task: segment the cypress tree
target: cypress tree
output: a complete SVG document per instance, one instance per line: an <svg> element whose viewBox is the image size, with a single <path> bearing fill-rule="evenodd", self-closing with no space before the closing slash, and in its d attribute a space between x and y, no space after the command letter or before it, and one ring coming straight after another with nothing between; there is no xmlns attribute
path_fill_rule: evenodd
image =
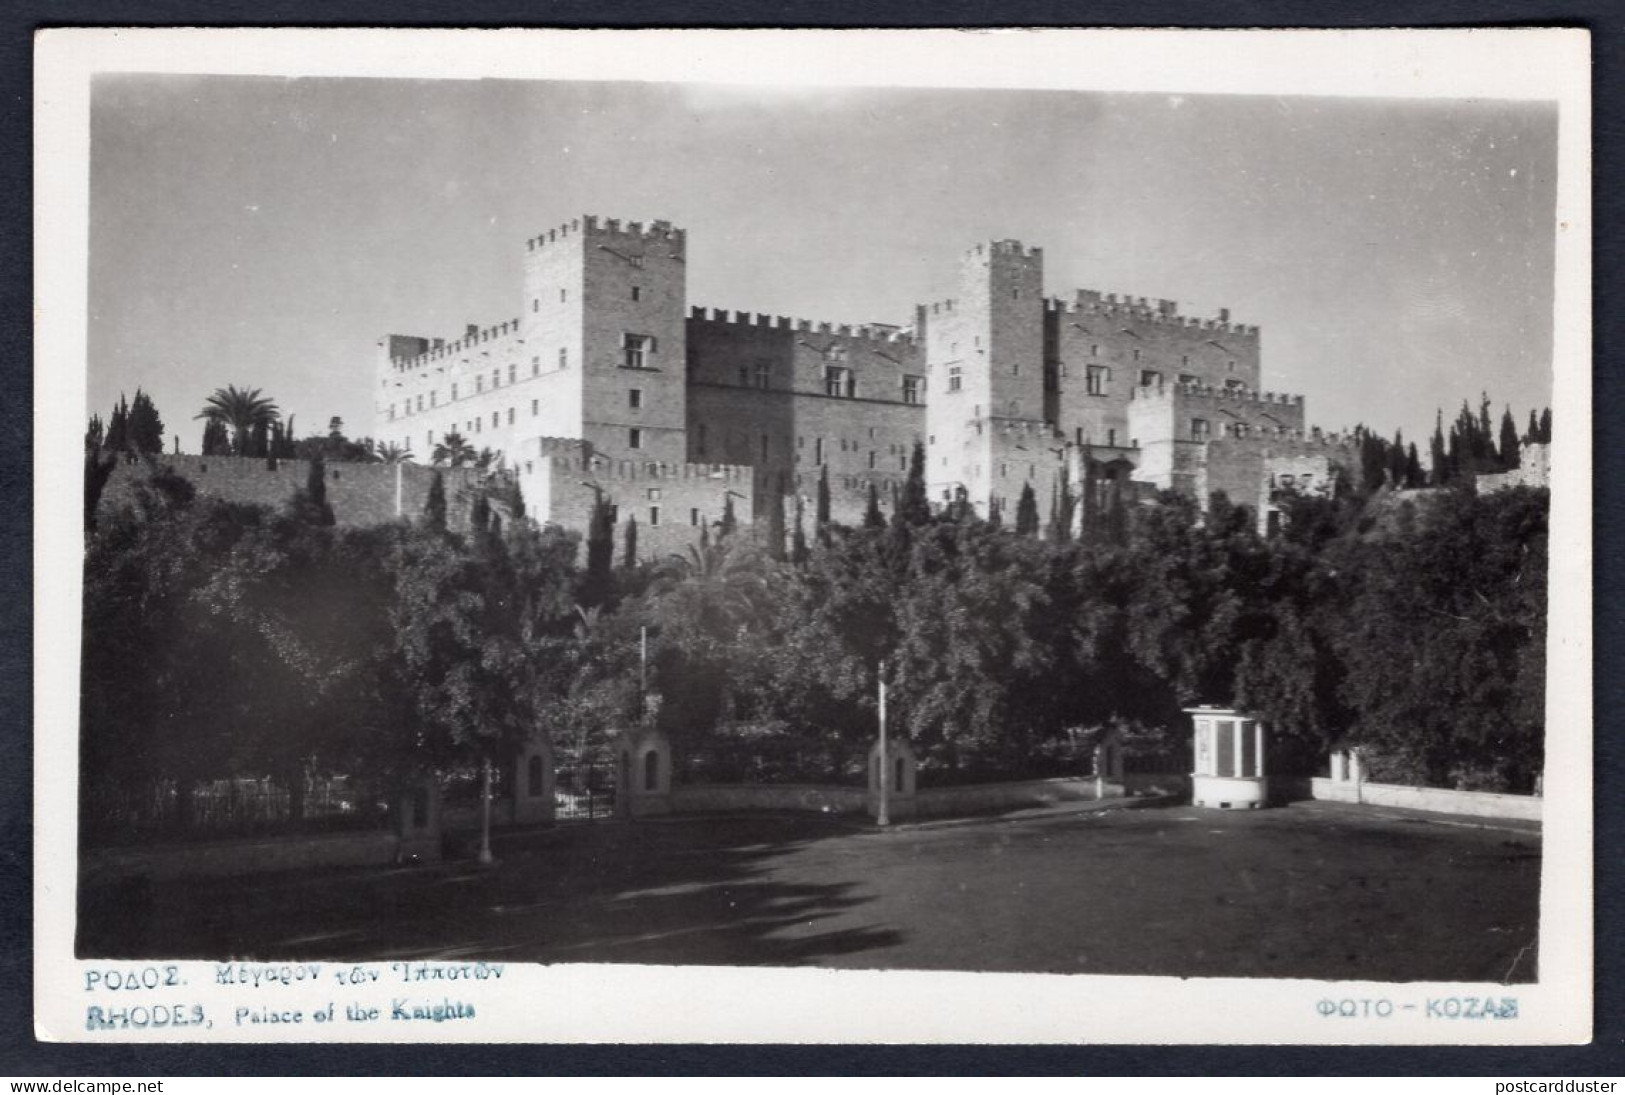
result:
<svg viewBox="0 0 1625 1095"><path fill-rule="evenodd" d="M164 425L150 397L139 388L130 406L126 425L128 442L137 452L159 454L163 452L163 441Z"/></svg>
<svg viewBox="0 0 1625 1095"><path fill-rule="evenodd" d="M1520 447L1516 424L1510 412L1510 407L1506 407L1500 424L1499 455L1501 466L1507 469L1517 468L1520 464Z"/></svg>
<svg viewBox="0 0 1625 1095"><path fill-rule="evenodd" d="M700 548L702 555L709 551L711 545L710 524L706 522L702 522L701 526L700 543Z"/></svg>
<svg viewBox="0 0 1625 1095"><path fill-rule="evenodd" d="M1426 485L1426 479L1422 471L1418 451L1413 441L1408 447L1404 477L1404 485L1408 488L1419 488Z"/></svg>
<svg viewBox="0 0 1625 1095"><path fill-rule="evenodd" d="M725 493L724 508L719 529L720 537L724 538L732 536L737 528L737 518L735 512L732 493Z"/></svg>
<svg viewBox="0 0 1625 1095"><path fill-rule="evenodd" d="M1552 410L1548 407L1542 413L1540 422L1538 442L1548 444L1552 442Z"/></svg>
<svg viewBox="0 0 1625 1095"><path fill-rule="evenodd" d="M791 557L792 563L798 566L805 564L809 556L808 544L804 527L804 506L799 494L796 498Z"/></svg>
<svg viewBox="0 0 1625 1095"><path fill-rule="evenodd" d="M115 405L107 426L104 444L109 451L124 452L129 446L128 427L129 407L122 393L119 403Z"/></svg>
<svg viewBox="0 0 1625 1095"><path fill-rule="evenodd" d="M1432 485L1436 486L1443 485L1448 479L1448 465L1442 423L1442 409L1436 411L1436 430L1430 442L1430 468Z"/></svg>
<svg viewBox="0 0 1625 1095"><path fill-rule="evenodd" d="M424 526L430 529L444 532L447 527L447 504L443 474L438 469L433 472L423 513Z"/></svg>
<svg viewBox="0 0 1625 1095"><path fill-rule="evenodd" d="M987 522L989 527L996 530L1002 528L1002 517L1001 504L997 495L990 495L988 506L988 515Z"/></svg>
<svg viewBox="0 0 1625 1095"><path fill-rule="evenodd" d="M1039 516L1035 493L1030 482L1023 484L1016 511L1016 533L1025 536L1036 536L1039 530Z"/></svg>
<svg viewBox="0 0 1625 1095"><path fill-rule="evenodd" d="M600 490L596 496L589 524L587 543L587 564L583 582L582 595L583 606L589 608L605 604L610 598L613 587L613 522L610 506Z"/></svg>
<svg viewBox="0 0 1625 1095"><path fill-rule="evenodd" d="M308 471L306 491L313 508L312 516L315 524L326 526L335 525L335 515L327 500L325 463L319 456L312 460Z"/></svg>
<svg viewBox="0 0 1625 1095"><path fill-rule="evenodd" d="M269 455L269 425L266 421L262 420L255 423L252 429L247 452L243 455L257 457L265 457Z"/></svg>
<svg viewBox="0 0 1625 1095"><path fill-rule="evenodd" d="M925 449L923 443L916 441L913 447L908 475L903 490L901 500L894 514L894 522L910 525L921 525L929 523L932 516L925 480Z"/></svg>
<svg viewBox="0 0 1625 1095"><path fill-rule="evenodd" d="M470 503L469 523L471 532L477 537L486 534L490 529L491 509L488 497L484 491L480 490L475 493Z"/></svg>
<svg viewBox="0 0 1625 1095"><path fill-rule="evenodd" d="M775 476L774 488L769 496L769 503L767 529L768 545L770 557L776 561L782 562L785 558L784 485L784 475L782 471Z"/></svg>
<svg viewBox="0 0 1625 1095"><path fill-rule="evenodd" d="M634 516L629 518L624 537L624 550L623 565L628 569L636 568L638 556L638 525Z"/></svg>
<svg viewBox="0 0 1625 1095"><path fill-rule="evenodd" d="M1531 407L1528 424L1523 440L1529 443L1538 443L1540 430L1537 412Z"/></svg>
<svg viewBox="0 0 1625 1095"><path fill-rule="evenodd" d="M231 442L226 426L220 420L207 420L204 428L201 445L201 453L205 456L230 456L232 449Z"/></svg>
<svg viewBox="0 0 1625 1095"><path fill-rule="evenodd" d="M84 444L87 451L94 451L103 448L105 437L105 425L98 415L92 414L88 422L84 440Z"/></svg>
<svg viewBox="0 0 1625 1095"><path fill-rule="evenodd" d="M813 511L813 529L817 533L819 546L829 547L829 464L820 464L818 470L818 486L817 509Z"/></svg>
<svg viewBox="0 0 1625 1095"><path fill-rule="evenodd" d="M872 479L868 485L868 495L867 506L864 518L864 527L871 529L883 529L887 524L879 505L878 496L878 488Z"/></svg>

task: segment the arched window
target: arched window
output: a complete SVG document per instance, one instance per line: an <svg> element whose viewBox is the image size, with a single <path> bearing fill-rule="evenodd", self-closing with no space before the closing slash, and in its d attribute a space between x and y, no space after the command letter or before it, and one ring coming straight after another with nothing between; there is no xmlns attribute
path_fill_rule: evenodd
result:
<svg viewBox="0 0 1625 1095"><path fill-rule="evenodd" d="M646 754L644 760L644 782L646 791L653 791L658 789L659 775L659 754L657 750L651 749Z"/></svg>
<svg viewBox="0 0 1625 1095"><path fill-rule="evenodd" d="M529 797L539 797L543 795L544 788L542 759L540 755L533 754L527 761L527 789Z"/></svg>

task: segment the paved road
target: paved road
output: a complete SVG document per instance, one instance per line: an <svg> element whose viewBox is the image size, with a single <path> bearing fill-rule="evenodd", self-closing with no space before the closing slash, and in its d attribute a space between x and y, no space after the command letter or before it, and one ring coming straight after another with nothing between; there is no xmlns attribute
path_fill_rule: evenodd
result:
<svg viewBox="0 0 1625 1095"><path fill-rule="evenodd" d="M1308 802L1284 809L1239 814L1182 807L1081 812L879 831L815 819L774 817L569 825L502 840L495 870L456 864L196 882L157 887L145 909L113 909L104 895L88 894L82 915L82 951L88 955L282 959L487 958L512 961L724 964L1398 980L1533 980L1541 838L1526 825L1493 826Z"/></svg>

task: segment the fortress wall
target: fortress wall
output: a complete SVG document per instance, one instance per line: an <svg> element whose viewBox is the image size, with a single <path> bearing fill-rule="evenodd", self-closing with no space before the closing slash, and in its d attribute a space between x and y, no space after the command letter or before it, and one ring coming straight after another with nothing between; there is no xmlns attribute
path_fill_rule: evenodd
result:
<svg viewBox="0 0 1625 1095"><path fill-rule="evenodd" d="M434 469L415 465L390 465L334 462L326 466L327 499L339 526L366 526L393 521L400 517L416 519L423 513ZM305 460L280 460L272 470L264 458L169 455L156 459L159 467L169 467L193 484L201 496L280 509L308 482L309 466ZM98 509L105 514L133 501L136 487L150 475L146 463L120 461L104 490ZM467 506L458 504L459 492L477 481L479 474L469 469L444 469L449 523L458 528L467 523ZM399 473L399 510L397 514L397 469Z"/></svg>
<svg viewBox="0 0 1625 1095"><path fill-rule="evenodd" d="M743 529L754 523L754 473L752 468L714 464L647 464L595 455L587 445L570 439L535 439L526 455L536 468L537 489L525 491L534 518L586 533L598 492L619 509L615 535L617 565L623 557L627 523L635 516L638 524L638 557L644 561L681 553L699 542L702 523L714 526L721 520L730 492L738 525Z"/></svg>
<svg viewBox="0 0 1625 1095"><path fill-rule="evenodd" d="M858 397L880 401L903 402L905 376L925 377L924 352L915 339L894 328L830 324L789 317L693 307L687 320L691 382L758 388L757 367L766 364L768 389L825 396L825 366L851 369Z"/></svg>
<svg viewBox="0 0 1625 1095"><path fill-rule="evenodd" d="M753 464L757 469L758 504L765 506L768 495L778 489L781 472L786 492L798 489L810 500L816 490L820 455L830 469L832 518L845 523L861 519L867 504L867 483L874 479L884 508L890 505L891 484L906 478L908 460L916 440L923 440L924 406L725 386L693 385L690 390L689 459L719 460L732 464Z"/></svg>

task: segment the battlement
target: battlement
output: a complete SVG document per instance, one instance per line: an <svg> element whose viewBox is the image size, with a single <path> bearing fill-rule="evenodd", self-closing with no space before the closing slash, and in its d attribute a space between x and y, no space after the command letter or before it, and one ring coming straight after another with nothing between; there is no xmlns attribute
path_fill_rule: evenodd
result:
<svg viewBox="0 0 1625 1095"><path fill-rule="evenodd" d="M1303 395L1198 384L1185 384L1174 382L1160 381L1154 385L1139 385L1130 390L1131 399L1140 401L1186 399L1198 399L1241 404L1287 406L1301 407L1304 403Z"/></svg>
<svg viewBox="0 0 1625 1095"><path fill-rule="evenodd" d="M690 321L730 327L810 333L852 340L892 345L900 344L911 345L915 342L913 335L905 329L884 325L861 324L857 325L818 322L797 318L697 307L691 307L689 317Z"/></svg>
<svg viewBox="0 0 1625 1095"><path fill-rule="evenodd" d="M1008 256L1028 260L1038 260L1042 258L1043 248L1034 246L1029 247L1014 239L995 240L989 243L978 243L966 251L966 258L979 258L995 256Z"/></svg>
<svg viewBox="0 0 1625 1095"><path fill-rule="evenodd" d="M1048 298L1045 303L1046 312L1058 315L1090 315L1120 317L1142 322L1253 337L1258 336L1258 326L1231 322L1229 309L1220 309L1217 317L1200 317L1183 314L1178 309L1178 301L1155 299L1080 289L1072 300L1056 297Z"/></svg>
<svg viewBox="0 0 1625 1095"><path fill-rule="evenodd" d="M526 240L526 251L533 252L550 244L568 242L572 237L584 235L618 237L646 242L658 240L670 243L676 255L681 255L685 247L686 230L674 227L668 220L653 220L649 222L629 221L587 215L570 221L561 226Z"/></svg>
<svg viewBox="0 0 1625 1095"><path fill-rule="evenodd" d="M455 357L477 349L490 341L517 336L520 329L520 320L515 318L489 327L468 325L463 336L455 340L430 339L428 348L418 355L391 358L391 364L398 372L407 372L426 367L430 363Z"/></svg>
<svg viewBox="0 0 1625 1095"><path fill-rule="evenodd" d="M753 479L754 468L744 465L685 463L668 463L614 459L595 452L587 441L572 438L540 437L532 441L542 462L556 472L566 472L589 478L621 482L656 482L705 479L728 484L749 486Z"/></svg>
<svg viewBox="0 0 1625 1095"><path fill-rule="evenodd" d="M1237 424L1225 434L1211 439L1207 444L1221 446L1232 451L1262 451L1269 455L1289 455L1293 453L1318 453L1335 452L1348 455L1357 455L1359 447L1357 439L1351 434L1323 431L1319 427L1307 429L1252 427Z"/></svg>

